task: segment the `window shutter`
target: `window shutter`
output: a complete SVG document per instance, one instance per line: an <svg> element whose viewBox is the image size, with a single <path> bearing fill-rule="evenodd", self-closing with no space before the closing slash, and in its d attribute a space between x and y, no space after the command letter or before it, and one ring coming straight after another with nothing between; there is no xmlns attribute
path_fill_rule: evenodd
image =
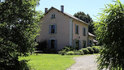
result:
<svg viewBox="0 0 124 70"><path fill-rule="evenodd" d="M75 35L77 30L76 29L76 23L75 26Z"/></svg>
<svg viewBox="0 0 124 70"><path fill-rule="evenodd" d="M57 25L55 23L55 33L57 33Z"/></svg>
<svg viewBox="0 0 124 70"><path fill-rule="evenodd" d="M79 50L81 47L81 41L79 39Z"/></svg>
<svg viewBox="0 0 124 70"><path fill-rule="evenodd" d="M57 40L55 40L55 48L57 51Z"/></svg>
<svg viewBox="0 0 124 70"><path fill-rule="evenodd" d="M48 48L51 48L51 40L48 40Z"/></svg>
<svg viewBox="0 0 124 70"><path fill-rule="evenodd" d="M51 32L51 25L49 25L49 35Z"/></svg>

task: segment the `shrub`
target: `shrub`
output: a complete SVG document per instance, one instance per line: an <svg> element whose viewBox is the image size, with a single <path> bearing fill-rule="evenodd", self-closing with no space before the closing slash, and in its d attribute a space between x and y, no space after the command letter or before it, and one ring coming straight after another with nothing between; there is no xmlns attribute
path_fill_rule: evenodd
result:
<svg viewBox="0 0 124 70"><path fill-rule="evenodd" d="M74 55L75 54L74 51L70 51L66 52L66 55Z"/></svg>
<svg viewBox="0 0 124 70"><path fill-rule="evenodd" d="M85 54L89 54L89 50L87 48L83 48L79 51L81 51Z"/></svg>
<svg viewBox="0 0 124 70"><path fill-rule="evenodd" d="M100 51L100 46L94 46L92 47L94 51L94 53L99 53Z"/></svg>
<svg viewBox="0 0 124 70"><path fill-rule="evenodd" d="M74 51L74 54L76 55L80 55L82 54L78 51Z"/></svg>
<svg viewBox="0 0 124 70"><path fill-rule="evenodd" d="M73 51L75 49L71 46L66 46L61 50L69 51Z"/></svg>
<svg viewBox="0 0 124 70"><path fill-rule="evenodd" d="M90 54L93 54L94 52L93 48L91 47L87 47L87 49L88 49Z"/></svg>
<svg viewBox="0 0 124 70"><path fill-rule="evenodd" d="M58 52L60 53L58 54L65 55L66 51L64 50Z"/></svg>
<svg viewBox="0 0 124 70"><path fill-rule="evenodd" d="M77 51L80 52L80 55L84 55L84 52L81 50Z"/></svg>
<svg viewBox="0 0 124 70"><path fill-rule="evenodd" d="M65 46L60 52L59 50L59 54L64 55L69 51L73 51L75 49L71 46Z"/></svg>

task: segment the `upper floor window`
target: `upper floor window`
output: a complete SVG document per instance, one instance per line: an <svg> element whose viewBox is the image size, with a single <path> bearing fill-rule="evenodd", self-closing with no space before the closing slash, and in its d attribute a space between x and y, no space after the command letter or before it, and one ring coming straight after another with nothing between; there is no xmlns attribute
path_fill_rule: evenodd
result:
<svg viewBox="0 0 124 70"><path fill-rule="evenodd" d="M79 26L77 25L75 25L75 33L78 34L79 34Z"/></svg>
<svg viewBox="0 0 124 70"><path fill-rule="evenodd" d="M56 33L56 25L50 25L49 29L49 33L53 34Z"/></svg>
<svg viewBox="0 0 124 70"><path fill-rule="evenodd" d="M83 28L83 36L86 36L86 28Z"/></svg>
<svg viewBox="0 0 124 70"><path fill-rule="evenodd" d="M55 18L55 14L52 14L51 17L51 19L54 19Z"/></svg>

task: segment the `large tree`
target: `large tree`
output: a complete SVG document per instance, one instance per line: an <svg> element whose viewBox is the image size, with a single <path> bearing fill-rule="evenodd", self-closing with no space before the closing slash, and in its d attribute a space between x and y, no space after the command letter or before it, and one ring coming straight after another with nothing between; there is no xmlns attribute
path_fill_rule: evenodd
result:
<svg viewBox="0 0 124 70"><path fill-rule="evenodd" d="M0 70L15 70L13 69L19 70L17 69L16 68L19 63L18 58L18 57L22 55L27 55L27 53L31 52L36 44L35 42L35 38L37 35L39 29L38 24L39 20L39 16L37 16L37 12L35 10L36 5L38 5L39 0L5 0L5 2L1 2L0 5Z"/></svg>
<svg viewBox="0 0 124 70"><path fill-rule="evenodd" d="M84 12L78 12L73 15L78 18L79 18L79 19L84 21L89 24L88 31L92 33L94 33L94 30L93 21L89 14L85 14Z"/></svg>
<svg viewBox="0 0 124 70"><path fill-rule="evenodd" d="M122 4L120 4L122 3L118 0L114 3L116 4L110 4L106 5L106 7L100 15L100 16L97 23L95 23L96 33L98 40L103 43L103 48L100 54L100 56L98 60L99 65L99 69L101 69L105 68L103 67L108 68L109 66L110 70L121 70L121 69L123 70L124 68L124 5Z"/></svg>

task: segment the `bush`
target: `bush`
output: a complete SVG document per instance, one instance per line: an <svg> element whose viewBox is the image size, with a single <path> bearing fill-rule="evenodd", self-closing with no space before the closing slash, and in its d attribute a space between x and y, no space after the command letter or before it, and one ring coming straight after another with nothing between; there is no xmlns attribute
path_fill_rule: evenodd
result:
<svg viewBox="0 0 124 70"><path fill-rule="evenodd" d="M66 52L66 55L74 55L75 54L74 51L70 51Z"/></svg>
<svg viewBox="0 0 124 70"><path fill-rule="evenodd" d="M67 52L72 51L75 49L71 46L65 46L60 52L59 50L59 54L64 55L65 55ZM69 54L68 53L68 55L69 55Z"/></svg>
<svg viewBox="0 0 124 70"><path fill-rule="evenodd" d="M78 51L74 51L74 54L76 55L80 55L82 54Z"/></svg>
<svg viewBox="0 0 124 70"><path fill-rule="evenodd" d="M87 47L88 51L89 49L89 54L93 54L94 52L93 48L91 47Z"/></svg>
<svg viewBox="0 0 124 70"><path fill-rule="evenodd" d="M94 53L99 53L100 51L100 46L94 46L92 47L94 51Z"/></svg>
<svg viewBox="0 0 124 70"><path fill-rule="evenodd" d="M66 46L61 50L69 51L73 51L75 49L71 46Z"/></svg>
<svg viewBox="0 0 124 70"><path fill-rule="evenodd" d="M89 54L89 50L87 48L83 48L79 51L81 51L85 54Z"/></svg>
<svg viewBox="0 0 124 70"><path fill-rule="evenodd" d="M84 52L81 50L77 51L81 54L79 55L84 55Z"/></svg>
<svg viewBox="0 0 124 70"><path fill-rule="evenodd" d="M62 55L65 55L66 51L64 50L57 52Z"/></svg>

